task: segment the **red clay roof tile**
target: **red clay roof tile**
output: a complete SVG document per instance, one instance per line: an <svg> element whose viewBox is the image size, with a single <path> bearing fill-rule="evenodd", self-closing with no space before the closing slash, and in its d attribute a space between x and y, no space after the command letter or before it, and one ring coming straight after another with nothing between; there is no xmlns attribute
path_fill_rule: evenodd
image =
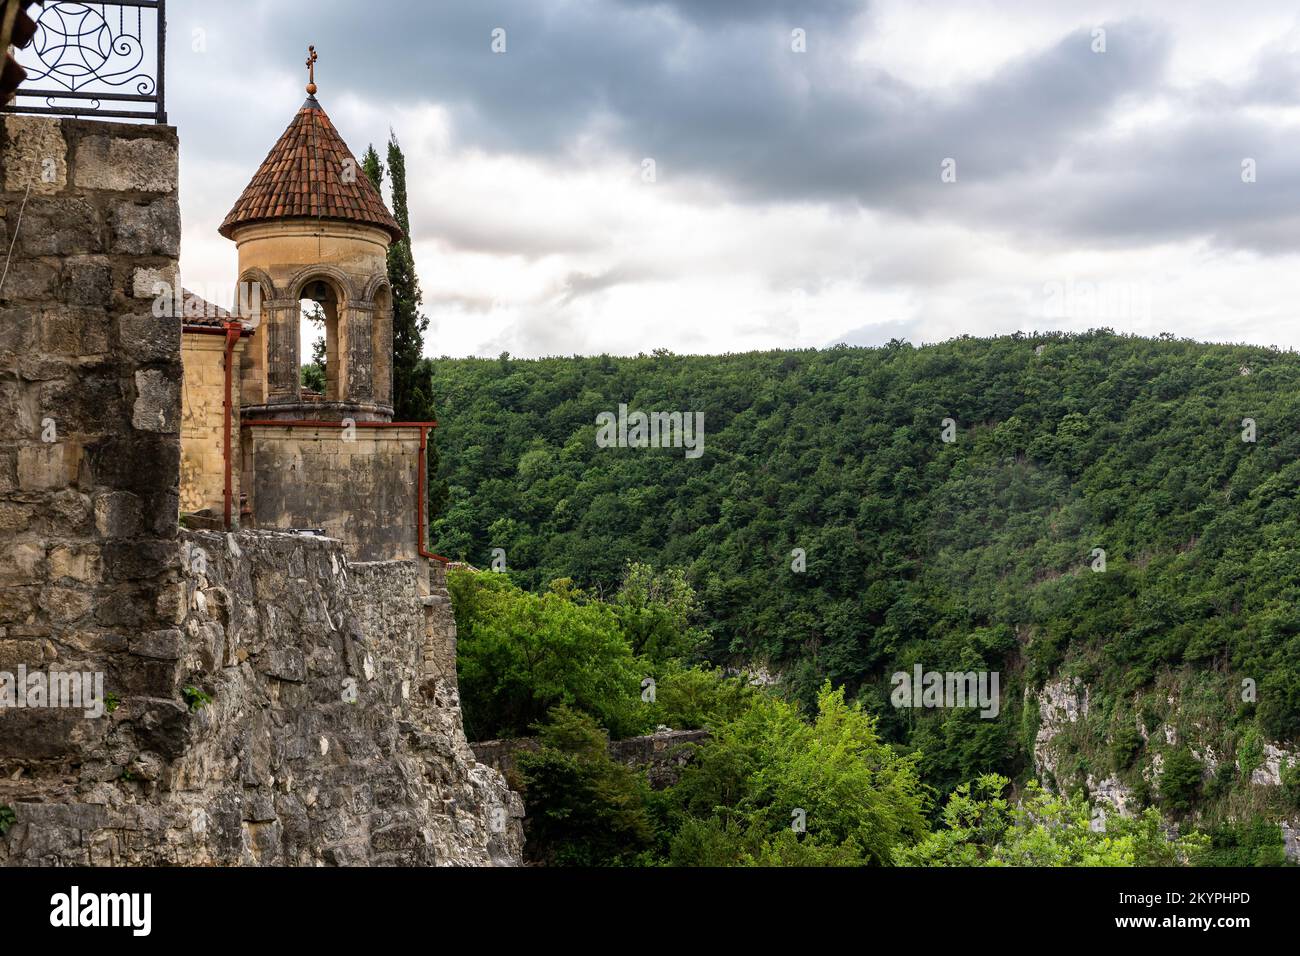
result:
<svg viewBox="0 0 1300 956"><path fill-rule="evenodd" d="M230 239L239 227L251 223L286 218L318 218L362 223L384 229L396 240L402 238L402 231L384 204L383 200L315 98L310 96L271 151L218 230L222 236Z"/></svg>

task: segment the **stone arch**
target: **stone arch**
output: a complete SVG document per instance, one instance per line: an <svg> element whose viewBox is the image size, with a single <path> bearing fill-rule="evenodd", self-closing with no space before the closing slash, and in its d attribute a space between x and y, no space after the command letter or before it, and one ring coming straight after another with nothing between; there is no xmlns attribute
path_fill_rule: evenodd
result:
<svg viewBox="0 0 1300 956"><path fill-rule="evenodd" d="M387 274L381 273L372 277L367 284L362 297L362 301L368 303L373 303L377 294L382 290L387 290L391 301L391 287Z"/></svg>
<svg viewBox="0 0 1300 956"><path fill-rule="evenodd" d="M287 284L288 297L297 300L304 297L303 293L309 283L318 280L327 281L333 284L343 307L348 307L360 300L352 278L346 273L334 266L322 264L314 264L299 270Z"/></svg>
<svg viewBox="0 0 1300 956"><path fill-rule="evenodd" d="M350 372L348 357L349 325L351 310L354 303L352 284L345 274L332 267L318 265L301 270L289 284L291 321L289 325L289 332L294 342L299 342L303 330L304 312L300 305L302 301L310 300L316 303L323 317L325 346L325 383L323 399L328 402L342 401L346 394ZM301 355L299 362L305 361L308 357Z"/></svg>
<svg viewBox="0 0 1300 956"><path fill-rule="evenodd" d="M256 327L261 324L264 310L278 297L279 291L269 274L262 269L254 267L245 270L240 276L232 312L244 321ZM256 297L251 293L254 286L259 287L260 293Z"/></svg>

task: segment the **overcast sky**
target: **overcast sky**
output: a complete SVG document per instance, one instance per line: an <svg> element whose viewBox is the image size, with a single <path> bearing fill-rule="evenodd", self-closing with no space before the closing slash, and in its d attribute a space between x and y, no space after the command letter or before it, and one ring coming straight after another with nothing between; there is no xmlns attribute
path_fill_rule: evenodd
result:
<svg viewBox="0 0 1300 956"><path fill-rule="evenodd" d="M738 351L778 347L937 341L959 335L1095 327L1292 347L1300 344L1295 302L1300 271L1300 8L1285 2L930 0L457 0L174 0L170 5L168 109L182 142L183 276L200 293L234 281L237 256L215 229L304 99L306 46L317 45L319 99L357 156L395 131L407 155L415 260L431 325L425 351L434 356ZM504 30L505 52L492 51L497 29Z"/></svg>

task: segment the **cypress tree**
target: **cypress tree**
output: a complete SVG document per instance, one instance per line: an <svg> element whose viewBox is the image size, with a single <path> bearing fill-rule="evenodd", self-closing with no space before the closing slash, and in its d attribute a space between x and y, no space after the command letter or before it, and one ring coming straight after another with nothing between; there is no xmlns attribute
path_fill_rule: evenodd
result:
<svg viewBox="0 0 1300 956"><path fill-rule="evenodd" d="M412 253L405 159L395 134L390 132L387 154L387 170L371 144L362 158L362 168L380 193L386 172L391 182L392 212L403 232L403 238L390 245L387 256L387 271L392 294L393 328L393 403L395 421L434 421L434 408L430 393L431 365L423 356L423 335L430 321L420 310L422 298ZM428 448L428 520L441 513L448 497L447 483L439 478L440 460L432 432Z"/></svg>

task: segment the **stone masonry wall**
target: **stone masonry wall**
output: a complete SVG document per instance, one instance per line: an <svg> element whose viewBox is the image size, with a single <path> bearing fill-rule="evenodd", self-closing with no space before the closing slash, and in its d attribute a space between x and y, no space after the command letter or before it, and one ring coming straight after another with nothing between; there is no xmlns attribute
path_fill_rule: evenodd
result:
<svg viewBox="0 0 1300 956"><path fill-rule="evenodd" d="M127 696L87 742L77 771L64 782L20 781L8 787L17 822L0 846L0 861L12 864L248 865L511 865L521 860L523 805L497 772L476 762L463 734L455 678L434 673L424 660L430 623L447 626L416 562L350 563L337 540L265 532L184 532L186 612L182 624L139 647L167 677L167 692L154 699Z"/></svg>
<svg viewBox="0 0 1300 956"><path fill-rule="evenodd" d="M184 370L180 507L186 513L208 509L217 515L223 514L225 482L224 458L225 416L225 335L192 332L184 335L182 351ZM232 389L232 455L238 455L240 438L237 376ZM240 467L232 467L232 519L237 525L239 516ZM247 340L240 340L232 364L236 369Z"/></svg>
<svg viewBox="0 0 1300 956"><path fill-rule="evenodd" d="M175 129L36 117L0 117L0 505L0 672L94 669L105 673L118 692L146 699L167 693L169 683L145 649L185 613L180 596L177 527L181 363L179 320L152 316L153 282L174 280L178 255L177 144ZM104 728L60 711L0 710L0 806L35 777L45 777L56 790Z"/></svg>
<svg viewBox="0 0 1300 956"><path fill-rule="evenodd" d="M644 771L653 789L663 789L676 783L683 768L693 760L696 746L711 738L707 730L679 730L663 729L654 734L610 741L607 748L611 759L630 767ZM517 772L517 755L521 752L537 752L541 746L538 738L515 738L509 739L478 741L471 744L477 760L499 771L514 783Z"/></svg>
<svg viewBox="0 0 1300 956"><path fill-rule="evenodd" d="M359 560L414 559L417 555L417 489L421 464L419 427L357 427L351 430L306 425L284 426L250 426L243 429L244 486L252 513L251 527L262 529L316 528L347 543L349 554Z"/></svg>

